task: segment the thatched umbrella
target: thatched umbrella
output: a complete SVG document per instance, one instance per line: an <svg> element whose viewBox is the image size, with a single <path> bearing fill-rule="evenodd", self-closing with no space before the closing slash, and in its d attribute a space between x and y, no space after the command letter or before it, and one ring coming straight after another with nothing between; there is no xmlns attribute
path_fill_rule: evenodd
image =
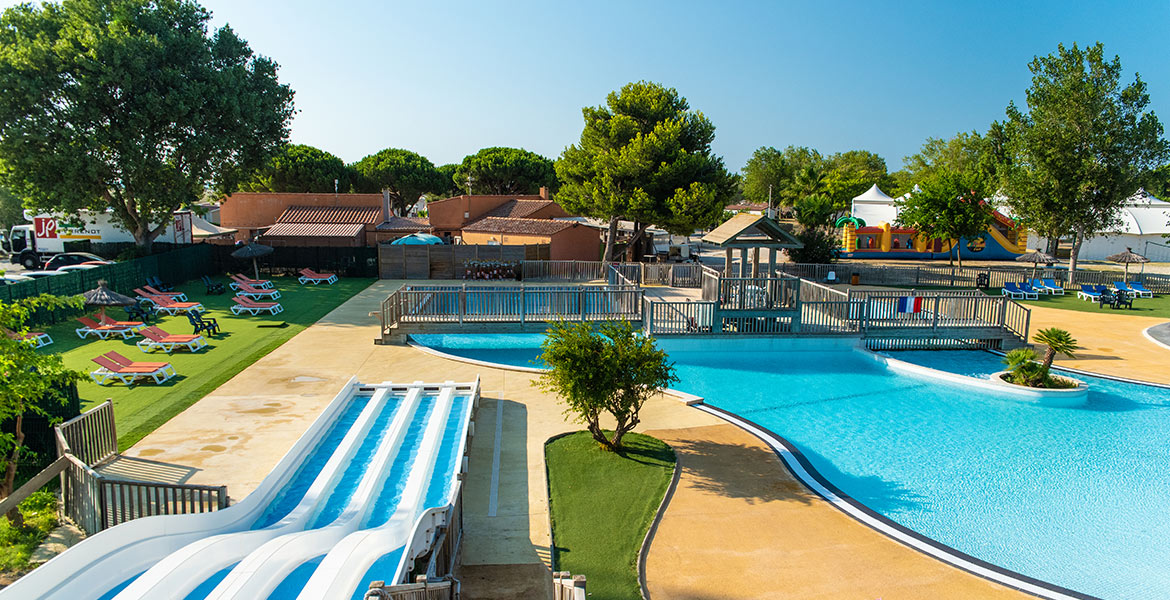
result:
<svg viewBox="0 0 1170 600"><path fill-rule="evenodd" d="M1125 267L1125 282L1128 283L1128 265L1145 263L1149 262L1149 259L1139 254L1133 252L1131 248L1127 247L1126 251L1105 257L1110 261L1123 264Z"/></svg>
<svg viewBox="0 0 1170 600"><path fill-rule="evenodd" d="M100 306L100 311L103 316L105 313L105 307L110 306L128 306L137 304L137 301L129 297L117 293L107 288L108 284L106 280L98 280L98 288L83 293L85 304L89 305Z"/></svg>
<svg viewBox="0 0 1170 600"><path fill-rule="evenodd" d="M1037 270L1039 262L1049 264L1060 262L1057 258L1037 249L1028 251L1015 259L1018 262L1029 262L1033 263L1032 279L1036 277Z"/></svg>
<svg viewBox="0 0 1170 600"><path fill-rule="evenodd" d="M232 252L231 256L240 259L252 259L254 270L254 278L259 280L258 267L256 259L270 254L274 252L273 248L258 243L252 242Z"/></svg>

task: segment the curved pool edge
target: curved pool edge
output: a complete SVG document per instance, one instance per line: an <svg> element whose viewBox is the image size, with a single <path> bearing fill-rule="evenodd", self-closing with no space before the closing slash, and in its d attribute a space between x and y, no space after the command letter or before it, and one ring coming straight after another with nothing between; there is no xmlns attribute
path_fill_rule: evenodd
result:
<svg viewBox="0 0 1170 600"><path fill-rule="evenodd" d="M1170 350L1170 344L1167 343L1157 338L1151 331L1156 328L1164 327L1170 325L1170 321L1151 326L1143 330L1142 333L1145 338L1156 345L1166 350Z"/></svg>
<svg viewBox="0 0 1170 600"><path fill-rule="evenodd" d="M802 484L830 504L850 517L873 530L910 548L961 570L1021 592L1052 600L1102 600L1097 597L1085 594L1028 576L993 564L960 551L899 524L869 508L840 490L820 474L800 451L783 437L757 423L725 410L706 403L694 407L717 417L753 435L771 448L788 471Z"/></svg>

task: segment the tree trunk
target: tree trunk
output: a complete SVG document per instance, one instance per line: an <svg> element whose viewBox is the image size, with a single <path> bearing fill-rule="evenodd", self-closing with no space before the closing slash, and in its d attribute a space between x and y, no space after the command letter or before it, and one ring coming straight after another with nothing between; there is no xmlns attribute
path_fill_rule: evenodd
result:
<svg viewBox="0 0 1170 600"><path fill-rule="evenodd" d="M1070 285L1075 284L1077 266L1079 253L1083 242L1084 237L1081 229L1079 227L1075 233L1073 245L1070 255L1068 281Z"/></svg>
<svg viewBox="0 0 1170 600"><path fill-rule="evenodd" d="M617 233L618 223L619 219L615 216L610 219L606 236L606 243L603 255L603 262L607 263L613 261L613 250Z"/></svg>
<svg viewBox="0 0 1170 600"><path fill-rule="evenodd" d="M133 234L136 245L147 254L151 254L153 241L155 236L151 235L151 230L145 223L141 223L134 229Z"/></svg>
<svg viewBox="0 0 1170 600"><path fill-rule="evenodd" d="M2 485L3 496L6 497L14 491L20 452L25 437L22 429L23 413L16 415L14 430L14 446L8 458L4 479ZM22 527L24 523L22 514L16 506L6 514L11 525L17 528Z"/></svg>
<svg viewBox="0 0 1170 600"><path fill-rule="evenodd" d="M961 253L962 243L962 238L959 238L958 242L955 248L955 253L957 258L958 268L962 270L962 257Z"/></svg>
<svg viewBox="0 0 1170 600"><path fill-rule="evenodd" d="M643 253L640 250L643 244L644 234L649 225L638 222L634 222L634 231L627 246L626 257L627 262L642 262L642 257Z"/></svg>

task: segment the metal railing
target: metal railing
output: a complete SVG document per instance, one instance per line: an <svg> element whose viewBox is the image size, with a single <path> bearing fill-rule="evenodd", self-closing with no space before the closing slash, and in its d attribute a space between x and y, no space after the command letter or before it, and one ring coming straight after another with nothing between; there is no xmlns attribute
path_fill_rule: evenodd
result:
<svg viewBox="0 0 1170 600"><path fill-rule="evenodd" d="M783 276L779 278L760 277L756 278L734 278L724 277L719 280L718 299L721 310L773 310L796 309L799 297L800 280L795 277Z"/></svg>
<svg viewBox="0 0 1170 600"><path fill-rule="evenodd" d="M986 287L993 289L1002 288L1004 283L1031 280L1033 272L1032 267L988 267L926 266L874 265L858 263L814 264L792 263L777 264L777 271L815 281L824 281L830 272L834 272L840 280L849 281L852 274L857 274L861 285L903 286L976 287L981 275L987 278ZM1040 266L1035 272L1036 278L1047 278L1069 290L1076 290L1082 284L1109 285L1124 278L1123 274L1114 270L1077 270L1073 284L1069 282L1068 268ZM1170 275L1155 273L1130 273L1130 281L1138 281L1155 293L1170 293Z"/></svg>
<svg viewBox="0 0 1170 600"><path fill-rule="evenodd" d="M643 331L649 335L718 333L722 328L721 323L717 323L718 306L716 302L700 301L685 302L673 301L646 301L643 316Z"/></svg>

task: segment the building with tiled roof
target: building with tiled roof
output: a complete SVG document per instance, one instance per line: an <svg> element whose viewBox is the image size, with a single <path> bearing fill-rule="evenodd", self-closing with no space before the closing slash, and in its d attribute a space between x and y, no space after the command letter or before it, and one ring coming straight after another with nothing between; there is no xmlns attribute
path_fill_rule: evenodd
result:
<svg viewBox="0 0 1170 600"><path fill-rule="evenodd" d="M376 226L376 230L380 232L402 232L407 233L426 232L430 232L432 229L428 219L424 217L404 217L392 216L387 220L382 222Z"/></svg>
<svg viewBox="0 0 1170 600"><path fill-rule="evenodd" d="M262 243L273 246L335 246L358 247L364 245L365 225L360 223L277 223L267 229L259 238Z"/></svg>
<svg viewBox="0 0 1170 600"><path fill-rule="evenodd" d="M600 237L597 230L576 222L546 219L499 217L489 216L480 219L464 227L462 231L462 241L466 244L510 245L533 244L549 244L550 260L598 260L600 253Z"/></svg>
<svg viewBox="0 0 1170 600"><path fill-rule="evenodd" d="M276 223L361 223L375 226L383 221L382 210L381 206L290 206L276 219Z"/></svg>

